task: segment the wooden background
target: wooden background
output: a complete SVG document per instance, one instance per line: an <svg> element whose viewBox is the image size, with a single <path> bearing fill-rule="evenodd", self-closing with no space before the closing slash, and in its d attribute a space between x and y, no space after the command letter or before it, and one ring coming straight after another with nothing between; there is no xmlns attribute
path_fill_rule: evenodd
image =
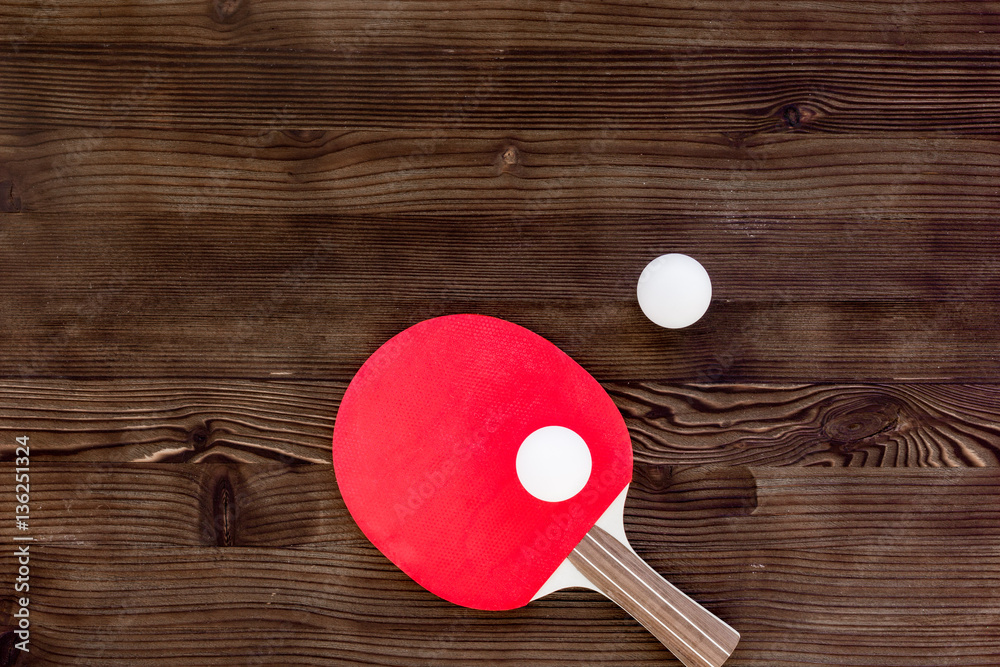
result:
<svg viewBox="0 0 1000 667"><path fill-rule="evenodd" d="M595 593L565 591L510 613L477 612L442 602L406 578L368 543L345 511L330 468L329 442L339 399L357 367L383 340L416 321L442 314L473 311L512 319L553 340L603 382L628 420L637 462L625 519L634 547L652 566L743 633L731 666L994 666L1000 663L1000 79L1000 2L942 0L813 1L363 0L5 0L0 7L0 423L1 665L678 665L644 629ZM715 299L703 320L685 331L662 331L643 318L633 296L644 263L668 250L700 258L713 278ZM13 447L26 434L32 447L31 653L13 649Z"/></svg>

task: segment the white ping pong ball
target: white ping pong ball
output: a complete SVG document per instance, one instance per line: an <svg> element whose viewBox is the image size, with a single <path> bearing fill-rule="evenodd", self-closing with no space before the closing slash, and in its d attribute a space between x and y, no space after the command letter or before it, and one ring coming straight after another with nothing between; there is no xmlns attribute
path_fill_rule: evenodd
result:
<svg viewBox="0 0 1000 667"><path fill-rule="evenodd" d="M570 429L559 426L548 426L536 430L527 436L519 447L516 458L516 469L518 477L525 490L537 499L549 502L560 502L576 496L585 486L591 474L592 460L589 449L583 438Z"/></svg>
<svg viewBox="0 0 1000 667"><path fill-rule="evenodd" d="M712 293L710 277L704 267L695 259L684 254L670 253L656 258L645 267L638 280L637 291L638 302L644 314L654 323L665 328L681 328L693 324L702 317L710 305Z"/></svg>

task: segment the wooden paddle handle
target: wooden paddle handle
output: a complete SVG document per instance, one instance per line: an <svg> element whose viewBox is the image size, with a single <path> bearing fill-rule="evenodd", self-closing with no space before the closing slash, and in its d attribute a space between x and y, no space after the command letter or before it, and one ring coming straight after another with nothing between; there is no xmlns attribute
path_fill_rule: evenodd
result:
<svg viewBox="0 0 1000 667"><path fill-rule="evenodd" d="M605 595L620 606L651 632L687 667L720 667L735 649L740 636L734 629L666 581L628 548L601 528L594 526L569 555L568 560Z"/></svg>

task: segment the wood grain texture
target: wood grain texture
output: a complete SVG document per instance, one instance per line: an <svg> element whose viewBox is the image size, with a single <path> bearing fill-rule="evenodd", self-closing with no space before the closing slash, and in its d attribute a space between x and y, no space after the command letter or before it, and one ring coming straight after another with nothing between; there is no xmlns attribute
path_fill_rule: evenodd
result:
<svg viewBox="0 0 1000 667"><path fill-rule="evenodd" d="M747 386L726 384L715 386L678 386L638 382L608 385L608 389L627 419L637 459L659 465L707 465L727 464L856 467L951 467L1000 465L1000 420L995 412L1000 408L1000 393L996 386L920 385L876 385Z"/></svg>
<svg viewBox="0 0 1000 667"><path fill-rule="evenodd" d="M406 578L367 544L347 514L335 510L336 489L328 466L109 465L50 465L32 470L39 489L37 543L32 546L32 617L37 626L31 664L64 664L71 657L88 663L170 665L180 645L187 664L328 664L331 659L348 664L422 665L441 664L676 664L650 635L606 600L588 592L562 592L513 612L476 612L441 602ZM740 468L692 469L656 479L651 470L637 477L626 507L626 528L637 551L651 566L740 630L744 637L729 664L735 667L782 665L921 666L988 667L1000 657L1000 642L992 629L1000 616L998 540L1000 485L997 469L940 471L878 470ZM142 520L141 512L124 513L116 531L74 533L96 506L109 514L133 499L132 475L152 474L146 501L185 519L171 524ZM214 515L212 497L225 473L232 482L235 523L228 546L219 546L192 514ZM46 493L70 498L91 492L87 503L49 504ZM4 551L0 565L7 572L14 560ZM963 627L962 641L955 641L954 627Z"/></svg>
<svg viewBox="0 0 1000 667"><path fill-rule="evenodd" d="M8 377L276 377L347 380L382 341L421 319L457 312L478 312L513 320L552 340L601 380L736 381L912 381L997 382L1000 377L997 287L1000 283L1000 264L990 252L998 243L991 220L951 224L885 222L883 235L872 222L827 220L813 225L787 220L654 219L579 219L478 220L196 216L189 219L140 215L123 218L9 214L1 223L0 274L10 288L1 294L0 375ZM634 283L647 260L665 251L685 251L700 257L715 281L715 302L701 322L679 333L658 329L643 317L634 298ZM913 256L898 253L896 243L912 243ZM831 236L842 242L846 255L831 251Z"/></svg>
<svg viewBox="0 0 1000 667"><path fill-rule="evenodd" d="M994 2L923 0L882 0L857 4L799 0L762 2L707 0L696 3L666 0L651 3L594 1L566 3L524 0L514 4L497 0L482 1L469 6L448 6L446 16L437 1L341 0L335 4L316 0L251 0L236 2L193 0L137 0L123 7L89 0L13 0L0 6L0 19L9 25L8 41L17 47L27 43L76 43L92 41L171 44L181 46L225 45L234 47L307 48L326 47L350 51L375 43L398 46L451 46L486 48L605 48L626 49L684 46L693 48L774 45L809 47L848 45L873 49L904 46L931 49L951 45L990 50L996 43L1000 28L996 19L1000 6Z"/></svg>
<svg viewBox="0 0 1000 667"><path fill-rule="evenodd" d="M529 219L544 214L563 218L601 214L800 220L842 218L872 235L860 222L879 225L887 217L947 222L981 219L985 211L1000 206L1000 140L993 138L870 135L832 136L791 133L748 135L630 131L614 126L587 132L518 130L475 132L441 129L427 132L295 132L282 127L238 133L174 132L117 129L0 133L0 165L14 212L76 214L165 214L182 217L175 224L193 224L189 217L201 214L307 214L368 216L445 215L469 220L471 213ZM994 226L988 244L997 244Z"/></svg>
<svg viewBox="0 0 1000 667"><path fill-rule="evenodd" d="M978 469L923 470L909 468L873 469L697 467L672 471L641 464L637 467L626 508L626 529L631 544L641 556L650 547L668 539L672 548L730 546L734 540L750 551L763 546L826 551L845 547L902 549L917 544L929 548L961 545L974 551L996 549L990 529L980 529L995 522L1000 506L996 503L999 472L995 467ZM742 526L740 517L753 517L753 526ZM866 563L856 563L856 568L866 570ZM894 575L888 569L881 574L890 578ZM655 565L656 556L645 558Z"/></svg>
<svg viewBox="0 0 1000 667"><path fill-rule="evenodd" d="M426 310L469 303L547 301L556 309L588 304L599 318L600 307L633 303L637 280L645 264L660 253L676 251L693 254L710 270L716 302L858 302L860 308L890 302L937 302L928 325L966 303L989 304L1000 291L1000 237L995 220L981 211L964 214L902 216L861 208L838 217L687 213L683 215L615 212L609 199L604 212L507 212L496 206L481 214L372 216L332 213L311 215L195 214L183 210L125 214L73 213L18 214L0 217L0 275L11 289L0 295L12 315L20 310L22 325L73 307L83 318L154 306L161 312L202 308L221 298L236 298L226 310L272 312L284 304L322 309L321 301L341 300L354 305L392 300ZM44 311L32 299L52 304ZM681 340L686 330L670 334Z"/></svg>
<svg viewBox="0 0 1000 667"><path fill-rule="evenodd" d="M997 382L1000 378L996 355L1000 331L992 324L1000 319L1000 304L993 302L943 304L936 302L716 302L702 321L680 336L670 336L644 318L634 301L604 303L559 301L458 300L433 302L385 298L362 304L344 296L335 283L317 283L308 289L266 290L267 300L234 300L232 292L198 292L196 299L163 285L152 292L103 288L77 300L65 292L49 304L52 309L41 319L34 307L23 308L28 294L18 294L5 345L0 351L0 374L9 378L98 378L196 377L348 379L381 342L422 319L459 312L473 312L514 321L553 341L603 382L642 378L673 382L723 381L738 382L810 382L820 378L828 382ZM137 301L146 302L141 310L127 307Z"/></svg>
<svg viewBox="0 0 1000 667"><path fill-rule="evenodd" d="M0 460L13 460L13 438L23 432L32 438L32 460L117 461L149 462L180 461L194 463L217 460L233 462L330 462L333 419L347 383L213 380L134 380L121 382L9 381L0 383L0 433L12 436L0 446Z"/></svg>
<svg viewBox="0 0 1000 667"><path fill-rule="evenodd" d="M609 382L604 385L624 415L632 439L636 460L654 466L745 465L863 467L1000 467L1000 389L995 385L736 385L730 384L676 385L653 382ZM11 380L0 382L0 460L12 460L14 437L27 434L32 438L32 456L35 461L246 462L330 463L333 421L347 382L128 379L119 381ZM718 365L705 379L726 370Z"/></svg>
<svg viewBox="0 0 1000 667"><path fill-rule="evenodd" d="M350 130L421 128L433 133L445 129L603 129L756 133L777 128L841 133L865 131L995 135L1000 106L1000 56L997 52L823 49L657 49L645 51L600 50L404 48L371 47L355 50L282 50L140 46L99 44L0 46L0 86L6 91L0 107L0 122L6 128L33 129L49 127L214 129L288 127L299 129Z"/></svg>

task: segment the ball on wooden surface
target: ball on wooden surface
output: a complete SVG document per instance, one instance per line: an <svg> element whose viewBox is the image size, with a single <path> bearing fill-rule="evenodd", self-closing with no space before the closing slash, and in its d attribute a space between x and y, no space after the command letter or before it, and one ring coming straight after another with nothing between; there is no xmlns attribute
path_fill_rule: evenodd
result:
<svg viewBox="0 0 1000 667"><path fill-rule="evenodd" d="M684 254L673 253L660 256L650 262L641 273L637 287L637 297L643 313L657 325L668 328L682 328L695 323L707 311L712 295L711 280L705 268L695 259Z"/></svg>

